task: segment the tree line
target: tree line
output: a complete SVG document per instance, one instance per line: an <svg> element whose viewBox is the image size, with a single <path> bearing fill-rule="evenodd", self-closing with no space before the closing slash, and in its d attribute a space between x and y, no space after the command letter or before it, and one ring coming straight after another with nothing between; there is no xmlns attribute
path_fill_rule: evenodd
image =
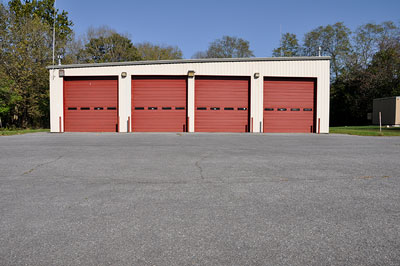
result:
<svg viewBox="0 0 400 266"><path fill-rule="evenodd" d="M280 46L272 51L274 56L316 56L320 54L331 57L331 125L365 125L371 123L367 118L368 113L372 112L372 103L374 98L396 96L400 95L400 27L393 22L388 21L380 24L369 23L359 26L353 32L341 22L336 23L332 25L320 26L305 34L301 44L294 33L286 33L282 35Z"/></svg>
<svg viewBox="0 0 400 266"><path fill-rule="evenodd" d="M72 28L74 23L68 18L68 12L54 8L54 0L11 0L6 4L0 4L0 127L49 127L49 76L46 66L53 64L52 50L53 46L53 29L55 33L55 55L62 60L62 64L115 62L124 61L182 59L183 54L180 48L176 46L153 44L149 42L133 43L130 37L106 26L90 28L82 36L76 36ZM400 95L400 33L399 26L390 21L379 24L365 24L352 31L341 22L332 25L320 26L305 34L301 43L293 32L282 34L279 47L273 50L273 56L311 56L324 55L331 56L331 125L353 125L368 124L367 115L372 109L372 98ZM211 42L206 50L195 53L191 58L215 58L254 57L249 41L233 36L224 36Z"/></svg>

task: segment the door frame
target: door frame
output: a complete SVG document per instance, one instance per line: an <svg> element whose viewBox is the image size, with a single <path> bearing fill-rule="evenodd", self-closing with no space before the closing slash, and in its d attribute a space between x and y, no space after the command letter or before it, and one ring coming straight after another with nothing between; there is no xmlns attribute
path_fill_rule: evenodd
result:
<svg viewBox="0 0 400 266"><path fill-rule="evenodd" d="M224 80L247 80L248 82L248 105L247 128L245 132L246 133L250 133L251 131L251 80L251 76L242 76L222 75L195 75L195 81L197 80L196 79L202 79L207 80L205 79L217 80L221 80L221 78ZM194 87L194 110L196 113L196 81ZM195 123L194 124L194 132L196 132ZM196 116L195 114L195 118L196 120Z"/></svg>
<svg viewBox="0 0 400 266"><path fill-rule="evenodd" d="M317 133L317 128L316 130L317 122L317 88L318 78L316 77L303 77L283 76L264 76L263 79L263 92L262 90L263 96L262 110L263 116L263 133L266 133L264 132L265 120L264 111L265 105L264 107L265 95L265 89L264 85L266 81L270 80L271 81L280 81L284 80L291 81L311 81L314 83L313 94L314 92L313 99L313 129L311 133Z"/></svg>
<svg viewBox="0 0 400 266"><path fill-rule="evenodd" d="M62 110L63 120L63 131L61 132L65 132L65 123L66 119L65 108L65 100L66 98L65 93L66 95L65 83L69 80L111 80L115 79L117 82L117 119L116 117L117 122L116 126L116 130L115 132L119 133L119 125L120 121L119 116L119 79L118 75L107 75L105 76L64 76L63 79L63 106Z"/></svg>

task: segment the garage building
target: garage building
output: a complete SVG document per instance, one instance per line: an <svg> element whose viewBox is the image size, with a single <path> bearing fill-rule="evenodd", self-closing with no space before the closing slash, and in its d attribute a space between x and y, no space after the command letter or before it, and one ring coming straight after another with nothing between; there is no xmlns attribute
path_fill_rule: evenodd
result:
<svg viewBox="0 0 400 266"><path fill-rule="evenodd" d="M50 78L50 104L51 132L243 132L288 133L329 133L330 57L287 57L283 58L249 58L203 59L147 61L49 66Z"/></svg>

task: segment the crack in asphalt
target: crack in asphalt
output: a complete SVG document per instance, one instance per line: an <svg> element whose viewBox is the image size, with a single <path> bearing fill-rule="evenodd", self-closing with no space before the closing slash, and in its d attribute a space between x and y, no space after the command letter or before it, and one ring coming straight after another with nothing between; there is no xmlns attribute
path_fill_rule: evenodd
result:
<svg viewBox="0 0 400 266"><path fill-rule="evenodd" d="M207 158L210 154L207 154L205 155L195 162L195 165L199 170L200 175L201 179L205 179L205 177L203 173L203 169L201 165L200 166L200 162Z"/></svg>
<svg viewBox="0 0 400 266"><path fill-rule="evenodd" d="M48 164L53 163L61 159L64 156L59 156L59 157L53 160L39 164L35 166L29 170L23 173L22 176L25 175L27 175L31 173L41 167Z"/></svg>

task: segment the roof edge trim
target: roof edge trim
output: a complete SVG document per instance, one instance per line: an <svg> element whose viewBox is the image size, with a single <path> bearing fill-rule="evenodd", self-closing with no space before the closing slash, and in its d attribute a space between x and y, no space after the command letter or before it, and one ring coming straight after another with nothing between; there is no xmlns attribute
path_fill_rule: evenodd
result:
<svg viewBox="0 0 400 266"><path fill-rule="evenodd" d="M281 57L245 58L220 58L198 59L189 59L167 60L138 61L122 62L96 63L82 64L57 65L53 65L47 66L47 69L58 69L77 68L100 67L126 66L143 65L171 64L197 63L212 63L235 62L248 62L271 61L304 61L325 60L329 60L332 58L329 56L319 56L317 57Z"/></svg>

